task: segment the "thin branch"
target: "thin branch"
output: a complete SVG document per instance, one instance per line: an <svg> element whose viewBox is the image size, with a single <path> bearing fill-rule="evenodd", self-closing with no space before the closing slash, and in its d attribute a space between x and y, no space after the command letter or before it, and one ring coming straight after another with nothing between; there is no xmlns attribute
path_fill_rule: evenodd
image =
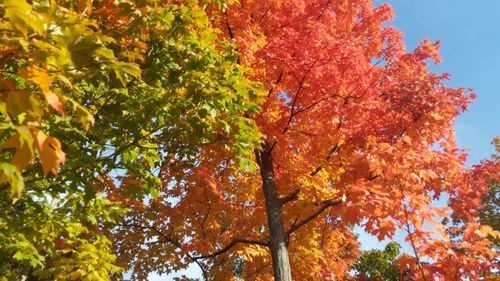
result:
<svg viewBox="0 0 500 281"><path fill-rule="evenodd" d="M307 132L302 130L300 130L299 133L306 135L310 137L316 136L319 134Z"/></svg>
<svg viewBox="0 0 500 281"><path fill-rule="evenodd" d="M97 161L100 161L112 159L116 159L120 154L129 148L133 146L135 146L141 141L156 133L167 126L168 125L164 124L154 129L150 132L140 137L135 138L133 141L119 148L113 153L112 154L101 159L97 159Z"/></svg>
<svg viewBox="0 0 500 281"><path fill-rule="evenodd" d="M207 207L206 214L205 214L201 224L202 232L204 240L206 238L205 229L205 224L210 214L211 210L211 204L207 194L207 189L206 185L202 188L204 188L204 197Z"/></svg>
<svg viewBox="0 0 500 281"><path fill-rule="evenodd" d="M344 97L340 95L336 94L333 94L326 97L325 97L313 102L309 105L300 109L295 111L294 115L296 115L310 109L315 106L327 100L334 98L341 98L345 100L347 98L355 98L353 97L347 96L349 97Z"/></svg>
<svg viewBox="0 0 500 281"><path fill-rule="evenodd" d="M328 221L327 217L325 217L325 221L322 231L321 241L320 244L321 248L324 248L324 242L326 229L328 225Z"/></svg>
<svg viewBox="0 0 500 281"><path fill-rule="evenodd" d="M297 200L298 198L298 194L300 191L300 189L296 189L291 193L287 195L286 196L279 199L281 204L281 205L285 205L287 203L291 201Z"/></svg>
<svg viewBox="0 0 500 281"><path fill-rule="evenodd" d="M224 12L225 17L225 21L226 27L228 31L228 33L231 39L234 39L235 36L228 19L227 12Z"/></svg>
<svg viewBox="0 0 500 281"><path fill-rule="evenodd" d="M297 90L293 99L290 111L290 116L284 129L283 132L285 132L288 130L292 120L295 115L296 115L295 110L296 103L299 97L300 92L303 88L305 80L307 76L315 65L316 65L317 61L311 64L311 65L304 74L302 78L301 78L299 82L299 86Z"/></svg>
<svg viewBox="0 0 500 281"><path fill-rule="evenodd" d="M405 225L406 229L405 229L408 234L411 246L415 256L417 265L419 269L424 281L427 281L426 274L425 276L424 271L421 262L420 257L417 251L416 245L414 241L409 222L409 216L408 212L407 205L404 200L405 200L405 196L402 188L400 184L399 186L399 190L401 194L403 203L403 209L405 216L406 221Z"/></svg>
<svg viewBox="0 0 500 281"><path fill-rule="evenodd" d="M228 168L231 160L232 160L232 157L231 157L227 159L224 159L224 165L221 170L219 174L215 176L216 178L220 179L224 174Z"/></svg>
<svg viewBox="0 0 500 281"><path fill-rule="evenodd" d="M335 144L333 148L331 149L326 158L326 162L329 162L333 156L338 150L339 148L339 143ZM310 176L314 176L320 171L323 169L323 166L318 166L314 171L310 173Z"/></svg>
<svg viewBox="0 0 500 281"><path fill-rule="evenodd" d="M297 215L294 221L291 225L291 228L293 228L296 224L299 218L299 215ZM288 236L287 234L286 245L288 248L290 240L287 238L289 238L289 234Z"/></svg>
<svg viewBox="0 0 500 281"><path fill-rule="evenodd" d="M326 9L322 10L316 19L318 21L320 20L324 13L325 15L326 11L325 11L328 7L329 5L330 7L331 1L332 0L328 0L326 4Z"/></svg>
<svg viewBox="0 0 500 281"><path fill-rule="evenodd" d="M275 83L275 85L278 85L280 83L283 76L283 70L282 68ZM270 96L272 93L274 89L274 86L270 86L272 87L268 90L268 94L267 97L271 97Z"/></svg>
<svg viewBox="0 0 500 281"><path fill-rule="evenodd" d="M269 152L272 152L275 147L277 143L276 139L271 146L270 145Z"/></svg>
<svg viewBox="0 0 500 281"><path fill-rule="evenodd" d="M236 238L233 240L228 244L224 247L210 254L194 257L192 258L195 260L212 258L224 253L225 253L238 244L251 244L269 247L269 243L267 242L256 240L244 239L238 238Z"/></svg>
<svg viewBox="0 0 500 281"><path fill-rule="evenodd" d="M119 224L120 226L127 227L133 227L142 229L146 229L155 231L159 236L163 238L165 242L169 242L170 243L181 250L182 250L182 247L180 243L169 236L164 234L155 227L153 226L144 226L136 224ZM208 280L208 276L206 271L200 262L191 255L192 254L186 253L186 255L190 260L198 265L202 272L203 276L205 280ZM161 240L157 242L161 243Z"/></svg>
<svg viewBox="0 0 500 281"><path fill-rule="evenodd" d="M262 20L266 17L268 13L271 9L271 8L270 6L260 18L257 24L260 24Z"/></svg>
<svg viewBox="0 0 500 281"><path fill-rule="evenodd" d="M324 201L320 204L321 206L320 208L311 214L292 226L286 233L287 237L288 236L292 233L318 216L324 212L327 208L340 205L345 201L343 198L342 200L334 201L328 200Z"/></svg>

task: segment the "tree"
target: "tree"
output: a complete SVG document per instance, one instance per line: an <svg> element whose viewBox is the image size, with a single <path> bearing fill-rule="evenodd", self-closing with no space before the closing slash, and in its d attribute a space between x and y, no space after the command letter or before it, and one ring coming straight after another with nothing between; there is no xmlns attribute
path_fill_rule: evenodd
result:
<svg viewBox="0 0 500 281"><path fill-rule="evenodd" d="M366 231L382 239L394 235L397 228L406 231L414 256L403 255L398 261L403 271L407 270L418 280L467 278L477 280L494 271L494 252L487 247L492 243L484 236L493 231L477 222L478 201L467 199L483 195L487 180L498 176L498 165L493 162L471 171L462 167L467 155L455 145L453 124L455 117L465 110L474 97L471 90L449 88L444 83L449 74L435 74L428 71L428 62L439 63L439 42L422 41L416 49L408 52L404 48L401 32L384 24L394 16L388 4L374 7L370 0L314 1L245 1L220 8L209 5L205 7L211 21L219 27L242 55L238 60L241 65L252 70L249 77L262 84L267 91L261 112L255 119L263 135L262 149L255 149L255 168L240 169L232 153L222 149L215 143L199 149L194 166L177 166L163 160L160 173L163 185L157 198L141 201L146 207L133 208L120 227L113 232L119 259L131 268L135 277L144 279L150 271L169 272L196 262L208 280L246 279L257 280L301 280L318 279L317 272L326 268L338 279L345 276L356 256L356 242L348 226L360 223ZM450 215L469 217L471 221L465 227L468 234L462 242L449 240L441 218ZM450 194L450 207L440 207L432 203L444 194ZM424 259L434 263L422 263Z"/></svg>
<svg viewBox="0 0 500 281"><path fill-rule="evenodd" d="M215 141L225 150L232 152L243 167L260 138L252 117L258 110L257 104L261 91L258 85L244 77L244 68L237 64L238 55L227 41L219 40L217 31L211 27L204 10L193 0L184 4L153 1L124 2L108 1L46 1L2 0L0 4L1 27L0 70L0 193L0 278L40 280L106 280L124 269L116 266L108 231L133 203L140 208L139 199L153 196L160 181L157 171L161 160L169 159L172 164L187 166L194 162L200 148ZM110 188L114 183L127 182L126 189L114 190Z"/></svg>
<svg viewBox="0 0 500 281"><path fill-rule="evenodd" d="M484 161L478 165L474 166L471 172L471 177L473 182L480 182L475 184L481 190L472 189L449 199L451 204L455 205L457 209L464 208L471 208L470 204L465 203L468 201L472 201L476 203L474 208L469 211L467 216L460 212L444 220L448 227L447 231L452 240L456 242L456 250L462 252L473 253L476 249L470 248L469 241L473 239L487 239L491 243L486 243L497 267L499 262L495 255L498 252L500 243L498 208L499 210L498 188L499 184L498 153L500 151L499 140L497 136L493 142L496 148L496 152L493 156L491 161ZM498 271L491 272L487 271L478 273L482 278L499 279ZM488 172L495 176L484 176L484 172Z"/></svg>
<svg viewBox="0 0 500 281"><path fill-rule="evenodd" d="M385 250L371 250L362 252L360 257L356 261L353 267L356 273L355 276L355 280L373 280L388 281L411 280L409 279L404 279L398 268L395 264L396 259L400 253L401 246L395 242L391 242L386 245Z"/></svg>
<svg viewBox="0 0 500 281"><path fill-rule="evenodd" d="M105 278L112 272L120 270L113 264L115 257L111 251L110 240L98 231L92 230L92 225L97 225L95 215L104 226L123 213L118 206L101 196L82 203L82 192L63 185L51 186L51 178L41 179L50 174L58 175L59 166L66 158L56 132L72 131L76 134L83 134L94 122L93 115L69 92L92 65L94 70L102 75L113 71L122 76L130 75L137 76L139 70L135 65L113 60L113 53L104 43L112 39L95 30L95 21L82 17L77 11L68 10L52 1L36 1L32 4L22 1L5 0L0 2L1 25L0 94L0 149L0 193L0 263L0 274L2 278L15 279L40 277L50 279L52 275L62 278L72 277ZM96 256L101 257L89 263L88 259Z"/></svg>
<svg viewBox="0 0 500 281"><path fill-rule="evenodd" d="M470 102L473 92L442 85L449 75L429 73L428 60L439 61L438 44L423 40L417 49L407 52L402 45L402 34L384 24L393 16L389 5L373 6L370 0L240 1L200 0L172 1L4 0L0 2L1 27L0 68L0 177L1 191L0 212L0 273L7 278L91 280L117 278L122 269L131 269L137 279L146 279L149 271L168 272L196 263L207 279L291 280L320 279L315 273L327 268L337 280L345 276L357 256L357 244L349 226L359 224L381 239L392 236L397 228L406 231L415 256L402 255L397 261L403 271L409 270L418 281L434 278L479 280L494 272L494 253L486 236L498 233L479 222L478 207L490 181L498 179L498 163L489 161L469 170L462 167L466 155L454 145L452 121ZM447 229L438 221L450 213L452 217L464 219L465 224ZM451 210L433 206L432 200L449 193ZM446 239L454 231L464 231L460 241ZM424 221L435 227L427 230ZM435 261L424 265L423 258Z"/></svg>
<svg viewBox="0 0 500 281"><path fill-rule="evenodd" d="M489 185L489 190L483 196L482 202L483 204L479 216L482 224L491 226L495 231L500 231L500 183L497 179L497 181L492 181ZM498 136L494 139L493 144L495 145L496 151L495 155L493 155L493 160L498 162L500 159L500 136ZM496 246L499 247L500 243L498 237L495 242Z"/></svg>

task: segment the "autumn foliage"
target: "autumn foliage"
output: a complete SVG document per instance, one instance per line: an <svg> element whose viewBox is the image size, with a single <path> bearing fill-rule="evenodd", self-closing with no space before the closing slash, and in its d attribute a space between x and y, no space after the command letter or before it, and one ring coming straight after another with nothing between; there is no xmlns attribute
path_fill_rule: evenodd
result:
<svg viewBox="0 0 500 281"><path fill-rule="evenodd" d="M60 216L83 229L46 236L49 252L32 237L22 240L37 252L38 264L26 264L31 257L17 244L22 239L0 231L7 243L0 243L0 252L11 260L13 274L24 274L26 268L36 268L29 274L49 278L65 273L65 278L93 278L84 270L62 256L88 242L104 241L98 249L109 254L106 260L130 271L134 278L145 280L150 272L167 273L195 264L207 280L287 280L287 270L294 280L345 280L359 252L352 226L359 225L381 240L393 237L397 230L405 232L412 250L395 261L401 272L420 280L495 280L497 256L490 239L499 233L479 220L481 201L491 182L499 180L500 166L497 160L484 161L470 169L464 168L466 153L455 144L453 124L456 117L468 107L474 97L473 90L446 86L449 75L429 72L428 64L440 62L439 43L424 39L415 50L405 50L402 33L388 24L394 15L389 4L376 5L370 0L133 1L52 1L48 11L25 1L3 0L2 5L2 40L0 78L1 150L0 183L9 188L1 210L14 217L13 203L51 205L39 200L41 194L76 203L64 204ZM98 278L118 277L120 269L110 266L99 269ZM0 222L19 234L28 231L11 219ZM53 265L52 260L74 264L74 275ZM50 30L54 15L61 17ZM94 206L93 213L84 212L87 206ZM117 209L109 215L106 205ZM110 254L110 240L117 258ZM29 188L29 182L45 184ZM445 223L448 217L461 223Z"/></svg>

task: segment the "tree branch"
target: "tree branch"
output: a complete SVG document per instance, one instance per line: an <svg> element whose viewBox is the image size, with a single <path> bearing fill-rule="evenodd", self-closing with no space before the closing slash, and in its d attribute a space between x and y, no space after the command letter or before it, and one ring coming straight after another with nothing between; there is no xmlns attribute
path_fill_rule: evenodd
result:
<svg viewBox="0 0 500 281"><path fill-rule="evenodd" d="M228 244L224 247L210 254L194 257L192 258L195 260L212 258L224 253L228 251L232 248L238 244L253 244L262 246L269 247L269 243L267 242L256 240L244 239L238 238L236 238L233 240Z"/></svg>
<svg viewBox="0 0 500 281"><path fill-rule="evenodd" d="M173 239L168 235L166 235L153 226L144 226L136 224L119 224L120 226L127 227L133 227L143 229L147 229L155 231L164 241L170 243L181 250L182 250L181 244L177 241ZM208 280L208 276L206 270L198 260L190 254L186 252L186 255L190 260L198 265L202 272L203 276L205 280ZM161 243L163 241L157 241Z"/></svg>
<svg viewBox="0 0 500 281"><path fill-rule="evenodd" d="M401 185L399 183L398 188L401 194L401 198L403 203L403 209L405 216L406 224L405 222L406 229L405 229L408 234L411 247L414 253L415 259L416 257L416 263L418 267L424 281L427 281L426 275L425 275L421 261L420 257L417 250L416 245L413 238L413 234L411 230L409 220L410 220L409 215L407 204L405 202L405 196Z"/></svg>
<svg viewBox="0 0 500 281"><path fill-rule="evenodd" d="M291 193L287 195L286 196L279 199L281 204L282 205L283 205L289 202L289 201L293 201L298 199L298 194L300 191L300 189L296 189Z"/></svg>
<svg viewBox="0 0 500 281"><path fill-rule="evenodd" d="M296 114L295 109L297 101L299 97L300 92L303 88L306 79L308 75L315 65L316 65L317 61L316 61L311 64L311 65L306 71L303 76L299 81L299 86L292 101L292 103L290 111L290 116L285 127L283 131L283 133L287 132L293 119Z"/></svg>
<svg viewBox="0 0 500 281"><path fill-rule="evenodd" d="M271 9L271 8L270 6L260 18L257 24L260 24L262 20L266 17L268 13Z"/></svg>
<svg viewBox="0 0 500 281"><path fill-rule="evenodd" d="M275 83L275 85L278 85L280 83L283 76L283 68L282 68ZM274 87L275 86L270 86L272 87L268 90L268 94L267 97L268 97L273 93Z"/></svg>
<svg viewBox="0 0 500 281"><path fill-rule="evenodd" d="M333 156L338 150L339 148L339 143L335 144L333 148L331 149L326 158L326 162L329 162ZM315 175L324 168L322 167L324 166L318 166L314 171L310 173L310 176L314 176Z"/></svg>
<svg viewBox="0 0 500 281"><path fill-rule="evenodd" d="M288 236L292 233L318 216L324 212L327 208L340 205L345 201L345 197L341 200L336 201L328 200L324 201L320 204L321 206L320 208L313 213L291 226L291 227L286 233L287 237Z"/></svg>
<svg viewBox="0 0 500 281"><path fill-rule="evenodd" d="M228 19L227 12L224 12L225 20L226 27L228 31L228 33L231 39L234 39L235 35L230 24Z"/></svg>

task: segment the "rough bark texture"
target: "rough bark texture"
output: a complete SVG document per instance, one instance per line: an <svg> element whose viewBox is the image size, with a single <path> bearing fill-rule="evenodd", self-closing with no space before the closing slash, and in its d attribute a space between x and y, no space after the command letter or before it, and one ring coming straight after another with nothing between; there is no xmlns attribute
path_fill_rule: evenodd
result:
<svg viewBox="0 0 500 281"><path fill-rule="evenodd" d="M282 212L282 205L277 193L275 181L275 177L273 168L272 151L272 146L267 143L264 146L259 158L260 171L263 182L263 188L266 204L266 208L268 220L268 224L270 233L270 249L272 258L275 281L291 281L291 271L286 240L287 238L285 230L284 231Z"/></svg>

